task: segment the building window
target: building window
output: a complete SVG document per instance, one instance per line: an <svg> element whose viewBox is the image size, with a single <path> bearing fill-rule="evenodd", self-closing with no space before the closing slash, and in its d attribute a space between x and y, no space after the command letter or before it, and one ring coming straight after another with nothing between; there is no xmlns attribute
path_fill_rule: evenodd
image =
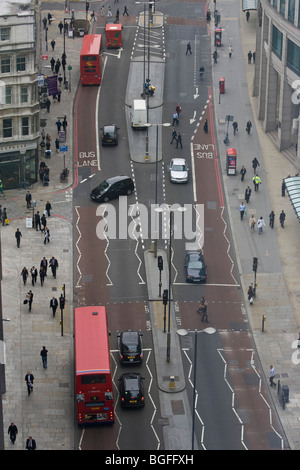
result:
<svg viewBox="0 0 300 470"><path fill-rule="evenodd" d="M285 15L285 9L286 1L284 0L280 0L280 12L284 17Z"/></svg>
<svg viewBox="0 0 300 470"><path fill-rule="evenodd" d="M288 21L289 21L294 24L295 14L295 0L289 0L288 7Z"/></svg>
<svg viewBox="0 0 300 470"><path fill-rule="evenodd" d="M21 87L21 103L27 103L28 101L28 87Z"/></svg>
<svg viewBox="0 0 300 470"><path fill-rule="evenodd" d="M273 6L277 11L278 5L278 0L273 0Z"/></svg>
<svg viewBox="0 0 300 470"><path fill-rule="evenodd" d="M12 104L12 87L10 86L5 86L5 93L4 97L5 95L4 103L7 104Z"/></svg>
<svg viewBox="0 0 300 470"><path fill-rule="evenodd" d="M288 38L287 49L287 67L299 75L300 75L300 48L294 43L290 40Z"/></svg>
<svg viewBox="0 0 300 470"><path fill-rule="evenodd" d="M17 70L18 72L25 71L26 69L26 61L25 56L19 56L21 57L17 57L16 66L17 64Z"/></svg>
<svg viewBox="0 0 300 470"><path fill-rule="evenodd" d="M10 40L10 28L8 27L1 27L0 30L0 40L2 41L6 41Z"/></svg>
<svg viewBox="0 0 300 470"><path fill-rule="evenodd" d="M272 50L281 60L282 56L282 46L283 36L281 32L273 25L272 30Z"/></svg>
<svg viewBox="0 0 300 470"><path fill-rule="evenodd" d="M3 119L3 136L4 138L8 138L12 137L12 119Z"/></svg>
<svg viewBox="0 0 300 470"><path fill-rule="evenodd" d="M28 136L29 134L29 118L27 117L23 117L22 120L22 136Z"/></svg>
<svg viewBox="0 0 300 470"><path fill-rule="evenodd" d="M1 60L1 74L10 73L11 69L11 65L10 58L8 57L2 57Z"/></svg>

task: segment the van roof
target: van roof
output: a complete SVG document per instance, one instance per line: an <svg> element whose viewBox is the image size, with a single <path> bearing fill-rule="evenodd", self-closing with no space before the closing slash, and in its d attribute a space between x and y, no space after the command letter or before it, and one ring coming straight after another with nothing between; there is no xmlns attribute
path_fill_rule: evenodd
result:
<svg viewBox="0 0 300 470"><path fill-rule="evenodd" d="M134 100L134 106L137 107L145 108L146 104L146 101L144 100L138 99L140 100Z"/></svg>
<svg viewBox="0 0 300 470"><path fill-rule="evenodd" d="M122 175L118 176L109 178L106 180L108 184L114 184L116 182L128 179L132 179L130 177Z"/></svg>

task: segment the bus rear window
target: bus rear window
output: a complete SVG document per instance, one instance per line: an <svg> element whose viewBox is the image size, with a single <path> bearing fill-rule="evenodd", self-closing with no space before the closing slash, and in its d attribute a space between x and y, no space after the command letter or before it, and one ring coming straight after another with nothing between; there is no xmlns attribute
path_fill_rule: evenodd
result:
<svg viewBox="0 0 300 470"><path fill-rule="evenodd" d="M90 374L86 375L82 375L81 378L81 384L83 385L96 384L100 384L106 383L106 375L104 374Z"/></svg>
<svg viewBox="0 0 300 470"><path fill-rule="evenodd" d="M83 56L83 62L93 62L97 60L97 56L89 55L91 56Z"/></svg>

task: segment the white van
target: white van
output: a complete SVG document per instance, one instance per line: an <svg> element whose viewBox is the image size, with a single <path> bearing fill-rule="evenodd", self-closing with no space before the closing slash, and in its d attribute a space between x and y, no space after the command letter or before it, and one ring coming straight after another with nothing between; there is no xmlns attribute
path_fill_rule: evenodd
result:
<svg viewBox="0 0 300 470"><path fill-rule="evenodd" d="M136 129L142 129L146 127L145 124L147 121L146 101L144 100L134 100L130 115L131 119L131 126Z"/></svg>

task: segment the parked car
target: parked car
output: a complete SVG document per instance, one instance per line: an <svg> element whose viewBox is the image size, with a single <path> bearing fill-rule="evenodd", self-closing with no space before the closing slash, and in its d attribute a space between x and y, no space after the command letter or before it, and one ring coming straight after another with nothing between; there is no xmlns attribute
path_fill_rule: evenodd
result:
<svg viewBox="0 0 300 470"><path fill-rule="evenodd" d="M144 398L144 391L143 382L142 382L144 378L138 373L124 373L119 379L119 390L121 403L121 407L143 407L145 403Z"/></svg>
<svg viewBox="0 0 300 470"><path fill-rule="evenodd" d="M111 199L117 198L121 195L130 195L134 189L134 184L131 178L127 176L116 176L118 177L113 177L106 180L101 183L92 190L90 194L90 198L94 201L99 202L106 202Z"/></svg>
<svg viewBox="0 0 300 470"><path fill-rule="evenodd" d="M202 252L198 251L191 251L186 254L185 263L185 270L186 282L206 282L207 273L206 272L206 266L204 258Z"/></svg>
<svg viewBox="0 0 300 470"><path fill-rule="evenodd" d="M119 128L114 124L110 125L106 125L102 130L102 138L101 136L102 141L102 145L117 145L119 136L118 132Z"/></svg>
<svg viewBox="0 0 300 470"><path fill-rule="evenodd" d="M133 330L126 330L121 333L118 337L118 343L120 359L120 362L124 364L132 364L130 363L139 364L142 362L143 355L142 350L142 341L141 337L144 336L140 332Z"/></svg>
<svg viewBox="0 0 300 470"><path fill-rule="evenodd" d="M187 183L188 181L189 176L189 172L188 168L186 164L186 160L182 158L172 158L170 162L169 168L170 174L170 181L174 183Z"/></svg>

